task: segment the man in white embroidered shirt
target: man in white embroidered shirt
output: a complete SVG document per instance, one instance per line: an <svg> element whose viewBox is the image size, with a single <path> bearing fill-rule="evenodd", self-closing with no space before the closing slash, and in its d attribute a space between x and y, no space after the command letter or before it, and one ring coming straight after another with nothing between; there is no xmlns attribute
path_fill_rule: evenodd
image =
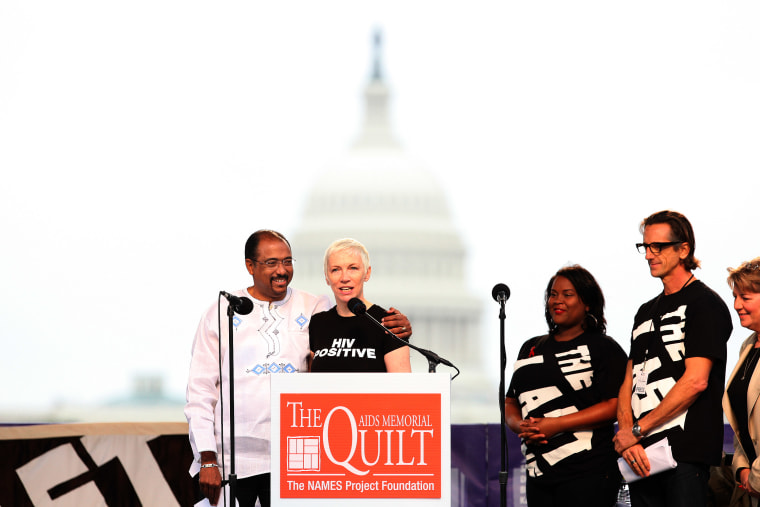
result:
<svg viewBox="0 0 760 507"><path fill-rule="evenodd" d="M234 344L235 444L235 494L240 506L253 507L258 499L262 507L269 507L270 500L270 374L308 372L307 362L310 354L308 326L313 314L329 309L332 305L327 296L316 296L289 287L293 274L293 260L290 244L281 233L269 230L259 230L250 236L245 247L245 264L248 272L253 278L253 286L232 293L235 297L251 299L254 309L248 315L235 315L233 322ZM222 489L222 477L230 472L230 451L228 326L221 325L221 340L218 315L226 315L228 301L222 301L221 306L215 302L204 314L198 327L193 344L185 412L189 425L189 436L195 459L190 470L191 475L196 476L201 494L212 505L217 505ZM394 313L382 321L390 330L403 337L411 336L411 326L404 314Z"/></svg>

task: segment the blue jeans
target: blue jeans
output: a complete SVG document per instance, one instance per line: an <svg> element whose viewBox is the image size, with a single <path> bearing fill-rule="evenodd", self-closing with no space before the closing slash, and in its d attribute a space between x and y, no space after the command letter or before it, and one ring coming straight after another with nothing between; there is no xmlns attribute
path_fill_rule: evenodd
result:
<svg viewBox="0 0 760 507"><path fill-rule="evenodd" d="M709 466L678 462L677 468L672 469L629 484L631 507L705 507L707 502L709 473Z"/></svg>

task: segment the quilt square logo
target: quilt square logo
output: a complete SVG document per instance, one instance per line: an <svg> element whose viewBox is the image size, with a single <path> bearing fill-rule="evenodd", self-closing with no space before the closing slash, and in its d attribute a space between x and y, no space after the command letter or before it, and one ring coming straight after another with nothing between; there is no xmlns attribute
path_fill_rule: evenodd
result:
<svg viewBox="0 0 760 507"><path fill-rule="evenodd" d="M316 471L320 471L320 436L314 436L300 437L287 437L287 472Z"/></svg>

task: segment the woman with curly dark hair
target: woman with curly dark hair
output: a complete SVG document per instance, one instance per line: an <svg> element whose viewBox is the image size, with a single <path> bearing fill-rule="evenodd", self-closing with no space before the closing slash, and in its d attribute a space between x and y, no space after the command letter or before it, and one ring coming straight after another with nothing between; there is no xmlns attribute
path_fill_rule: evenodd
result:
<svg viewBox="0 0 760 507"><path fill-rule="evenodd" d="M529 507L556 506L611 507L615 505L621 479L613 444L618 392L625 373L627 357L622 348L606 334L606 321L604 317L604 296L594 277L584 268L574 265L559 270L549 281L545 295L545 316L550 333L526 341L522 346L515 365L505 403L507 426L522 438L522 448L526 459L527 499Z"/></svg>

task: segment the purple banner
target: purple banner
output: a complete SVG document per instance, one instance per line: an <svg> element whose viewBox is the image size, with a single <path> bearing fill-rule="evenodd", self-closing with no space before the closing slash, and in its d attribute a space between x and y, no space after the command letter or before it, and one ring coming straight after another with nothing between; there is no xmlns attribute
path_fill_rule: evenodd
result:
<svg viewBox="0 0 760 507"><path fill-rule="evenodd" d="M154 505L192 507L199 499L188 470L192 455L186 434L133 434L129 430L107 434L86 431L77 434L76 429L67 435L29 438L4 436L0 441L0 506L31 507L38 505L55 505L57 501L79 499L78 505L100 505L137 507ZM476 424L472 425L451 425L451 507L497 507L501 505L500 474L502 470L500 424ZM526 506L524 464L518 437L507 429L508 460L506 498L508 507ZM733 452L731 427L727 425L724 434L724 448L728 454ZM99 425L88 425L88 429L98 429Z"/></svg>

